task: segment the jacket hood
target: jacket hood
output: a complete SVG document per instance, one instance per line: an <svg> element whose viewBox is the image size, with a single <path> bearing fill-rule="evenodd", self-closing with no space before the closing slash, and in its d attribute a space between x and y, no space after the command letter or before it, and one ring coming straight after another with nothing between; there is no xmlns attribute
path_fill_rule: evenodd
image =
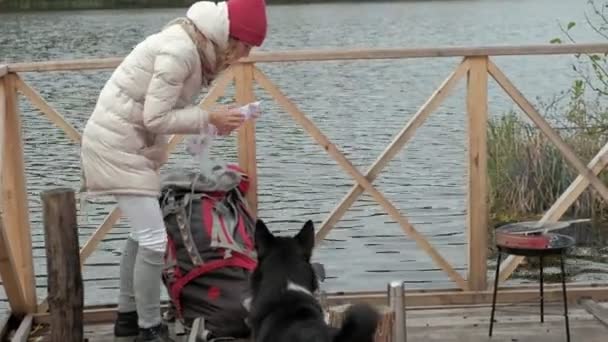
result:
<svg viewBox="0 0 608 342"><path fill-rule="evenodd" d="M220 2L216 3L209 1L200 1L193 4L188 10L185 16L192 21L199 31L216 44L224 51L228 45L230 27L229 20L227 2Z"/></svg>

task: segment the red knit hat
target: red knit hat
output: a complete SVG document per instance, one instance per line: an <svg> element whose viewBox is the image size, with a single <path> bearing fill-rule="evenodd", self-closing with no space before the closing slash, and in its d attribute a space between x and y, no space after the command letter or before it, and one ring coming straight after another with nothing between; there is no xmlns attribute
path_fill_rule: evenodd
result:
<svg viewBox="0 0 608 342"><path fill-rule="evenodd" d="M262 44L265 38L267 29L266 8L265 0L229 0L227 3L229 22L229 35L248 44L259 46Z"/></svg>

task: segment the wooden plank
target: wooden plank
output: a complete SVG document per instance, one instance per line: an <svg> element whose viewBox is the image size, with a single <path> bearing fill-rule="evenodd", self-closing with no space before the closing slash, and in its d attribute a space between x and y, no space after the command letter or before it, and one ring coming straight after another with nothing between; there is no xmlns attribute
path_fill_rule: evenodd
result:
<svg viewBox="0 0 608 342"><path fill-rule="evenodd" d="M495 332L491 338L488 337L488 330L486 324L453 325L452 322L446 322L440 326L424 326L408 327L409 340L419 342L542 342L566 342L564 324L562 320L544 324L537 323L532 317L528 317L528 321L524 323L520 322L501 322L495 326ZM570 325L572 335L576 336L575 341L588 342L605 342L607 329L591 320L573 320Z"/></svg>
<svg viewBox="0 0 608 342"><path fill-rule="evenodd" d="M67 136L75 143L80 144L81 139L81 135L70 123L66 121L64 117L54 109L31 87L25 82L21 78L17 77L17 87L31 102L36 108L46 115L49 120L62 129Z"/></svg>
<svg viewBox="0 0 608 342"><path fill-rule="evenodd" d="M116 319L117 313L117 307L107 307L109 308L95 309L91 309L85 308L83 312L83 323L86 325L103 323L112 322ZM34 315L35 323L49 325L51 322L51 315L47 312L40 312Z"/></svg>
<svg viewBox="0 0 608 342"><path fill-rule="evenodd" d="M13 336L11 340L11 342L27 342L31 331L33 320L33 316L32 314L28 314L21 322L18 328Z"/></svg>
<svg viewBox="0 0 608 342"><path fill-rule="evenodd" d="M9 70L7 65L2 65L4 64L0 65L0 78L6 75L7 73L8 75L8 70Z"/></svg>
<svg viewBox="0 0 608 342"><path fill-rule="evenodd" d="M481 290L486 288L487 272L487 249L489 220L488 213L487 144L488 98L488 76L487 71L488 57L471 57L467 88L468 134L469 147L468 156L468 177L469 181L468 192L467 227L468 237L468 284L470 290Z"/></svg>
<svg viewBox="0 0 608 342"><path fill-rule="evenodd" d="M492 303L492 298L493 292L489 290L481 291L456 291L455 290L442 292L413 292L406 291L406 300L408 310L412 307L445 306L482 304L487 305ZM511 287L498 290L497 303L507 304L524 303L538 303L539 295L538 288L525 288ZM386 293L382 292L367 294L354 294L332 295L327 296L329 305L337 305L358 302L365 302L376 305L381 305L386 303ZM572 284L567 287L569 303L575 304L577 300L584 297L591 298L598 301L608 301L608 286L596 287L591 287L577 286ZM559 302L563 299L562 294L561 285L549 285L545 284L544 296L546 304L553 301Z"/></svg>
<svg viewBox="0 0 608 342"><path fill-rule="evenodd" d="M365 291L347 291L327 292L325 294L334 300L338 298L374 296L378 295L387 297L387 291L370 290ZM407 292L410 295L418 294L419 295L427 295L431 296L435 294L454 293L460 293L464 291L455 287L449 287L447 288L432 288L428 289L422 288L418 288L408 289ZM608 289L608 282L588 282L582 281L568 284L568 290L585 288L602 289ZM533 283L514 285L503 285L499 287L500 294L505 291L526 290L533 290L538 291L538 284L533 282ZM100 309L106 309L115 307L115 304L110 303L87 306L87 310ZM561 289L561 283L551 283L545 284L545 288L551 289L553 288L559 290ZM483 304L475 304L476 305L482 305L486 306L492 303L490 302ZM424 308L432 307L432 305L425 305ZM408 305L408 308L415 308L415 306ZM166 301L160 301L163 303L169 303ZM474 304L471 304L467 304L468 307ZM467 291L471 293L476 291Z"/></svg>
<svg viewBox="0 0 608 342"><path fill-rule="evenodd" d="M67 188L59 188L46 191L42 193L44 231L47 260L48 297L51 331L51 341L83 341L83 322L84 292L79 253L79 243L75 195L74 190Z"/></svg>
<svg viewBox="0 0 608 342"><path fill-rule="evenodd" d="M4 154L4 148L1 148L2 145L3 147L6 143L5 138L5 125L8 105L6 97L7 92L6 88L7 82L5 82L3 78L0 78L0 172L0 178L1 178L3 170ZM2 202L0 202L0 214L2 211Z"/></svg>
<svg viewBox="0 0 608 342"><path fill-rule="evenodd" d="M510 46L448 47L426 48L404 48L382 49L352 49L293 51L285 52L275 52L252 54L250 58L243 59L243 62L253 62L257 63L311 61L389 59L420 58L451 57L496 56L550 55L586 53L608 53L608 44L600 43L598 44L553 44Z"/></svg>
<svg viewBox="0 0 608 342"><path fill-rule="evenodd" d="M21 133L21 120L19 112L16 85L16 75L10 74L3 77L6 107L4 143L0 148L3 148L2 191L2 196L1 200L6 238L10 242L13 249L13 258L18 270L18 276L24 296L26 307L26 313L35 312L37 303L35 284L34 269L30 226L23 151L23 141Z"/></svg>
<svg viewBox="0 0 608 342"><path fill-rule="evenodd" d="M471 312L468 310L463 310L456 312L450 312L453 310L433 310L431 313L424 310L417 312L408 319L409 327L426 325L431 327L448 326L456 328L462 328L473 325L482 325L486 326L490 320L490 316L486 307L483 311L475 312ZM499 329L506 324L524 324L532 322L536 324L540 323L538 317L538 307L532 308L527 312L519 311L514 307L512 311L506 310L500 312L495 319L495 328ZM563 327L564 322L563 311L563 306L560 311L559 306L552 306L552 314L546 314L544 324L558 323ZM576 321L588 321L593 323L594 317L583 309L576 308L569 310L569 318L571 322Z"/></svg>
<svg viewBox="0 0 608 342"><path fill-rule="evenodd" d="M579 302L583 307L599 321L608 328L608 308L601 305L595 301L590 299L583 299Z"/></svg>
<svg viewBox="0 0 608 342"><path fill-rule="evenodd" d="M422 310L414 312L408 311L408 340L420 342L486 342L490 340L487 335L487 329L489 318L488 309L480 310L471 310L467 308L460 310L454 310L449 308L441 310ZM551 308L555 310L543 325L538 322L537 312L533 310L525 313L503 313L498 317L499 321L491 341L506 342L548 342L563 341L564 325L559 304ZM571 311L570 320L570 325L572 333L578 340L588 342L604 342L608 329L603 326L581 308L576 307ZM91 342L104 342L113 341L113 326L111 322L86 325L86 338Z"/></svg>
<svg viewBox="0 0 608 342"><path fill-rule="evenodd" d="M376 189L371 184L352 164L322 132L298 109L296 105L283 94L278 87L271 82L257 67L254 72L255 78L261 86L267 90L270 94L282 107L286 109L298 124L305 129L318 144L347 172L381 205L394 220L398 222L404 232L410 235L416 242L432 259L435 263L441 267L454 282L461 288L466 288L466 282L462 277L435 249L409 222L390 201L389 201Z"/></svg>
<svg viewBox="0 0 608 342"><path fill-rule="evenodd" d="M587 178L591 185L602 197L608 203L608 188L599 180L597 176L592 173L580 160L575 153L563 140L558 133L553 130L547 122L533 106L494 63L490 61L488 64L488 71L496 81L514 101L540 129L561 153L564 158L576 169L579 174Z"/></svg>
<svg viewBox="0 0 608 342"><path fill-rule="evenodd" d="M257 217L258 210L257 191L258 186L257 173L256 133L255 120L248 120L238 131L238 157L240 167L247 173L250 183L246 197L250 211L254 217ZM240 105L244 105L255 101L253 71L253 64L241 64L235 67L236 102Z"/></svg>
<svg viewBox="0 0 608 342"><path fill-rule="evenodd" d="M558 222L564 214L570 207L580 196L589 185L589 181L583 175L578 175L568 188L561 195L551 207L538 222L542 223L549 222ZM515 271L517 267L526 257L509 255L501 264L500 277L500 281L505 281ZM602 148L589 163L587 167L596 175L603 171L608 164L608 158L605 157L608 153L608 142Z"/></svg>
<svg viewBox="0 0 608 342"><path fill-rule="evenodd" d="M4 278L3 286L8 297L10 306L14 311L23 313L27 311L24 295L21 289L21 284L18 275L19 273L14 256L15 252L12 247L3 223L1 201L0 204L0 283ZM5 91L5 82L0 78L0 146L6 145L5 136L6 100ZM0 180L2 177L2 170L4 158L3 153L5 149L0 147Z"/></svg>
<svg viewBox="0 0 608 342"><path fill-rule="evenodd" d="M406 309L411 315L408 322L412 325L420 323L424 324L432 320L438 323L442 323L435 318L441 317L445 320L449 320L465 315L473 321L489 323L490 316L488 313L491 309L491 304L482 306L476 305L465 305L456 307L452 306L436 307L423 307L416 310L410 310L409 305ZM503 304L495 307L498 314L498 318L512 316L520 317L533 316L536 322L538 318L539 308L539 303L524 303L520 304ZM548 316L558 316L558 319L563 319L563 304L558 301L545 305L545 314ZM596 319L581 306L574 305L569 308L569 313L578 317L583 317L590 320Z"/></svg>
<svg viewBox="0 0 608 342"><path fill-rule="evenodd" d="M454 71L450 74L421 107L418 111L407 123L366 172L365 178L372 182L376 179L384 168L397 154L414 135L416 131L449 95L452 90L464 75L468 72L469 66L468 60L464 59ZM316 234L316 245L318 245L324 240L331 230L364 191L363 187L357 183L350 190L346 195L322 223L319 230Z"/></svg>
<svg viewBox="0 0 608 342"><path fill-rule="evenodd" d="M424 58L443 57L501 56L548 55L555 55L589 53L608 53L608 44L602 43L592 43L590 44L553 44L506 46L475 46L419 48L367 49L335 49L313 50L299 50L268 52L260 52L252 53L250 57L242 59L243 63L248 63L294 62L301 61L322 61L384 59ZM113 57L111 58L103 58L34 62L14 63L8 65L8 72L32 72L78 70L112 69L118 66L125 57Z"/></svg>
<svg viewBox="0 0 608 342"><path fill-rule="evenodd" d="M110 58L92 58L68 60L61 60L38 62L31 62L13 63L8 65L9 72L37 72L60 71L98 70L101 69L111 69L115 68L123 61L124 57L112 57Z"/></svg>
<svg viewBox="0 0 608 342"><path fill-rule="evenodd" d="M488 309L492 301L492 291L463 291L453 288L451 289L423 290L416 290L406 291L406 300L408 312L433 309L459 308L460 309L474 305L480 310L485 310L489 313ZM538 305L538 287L522 286L514 286L506 288L501 288L497 297L497 307L516 304L521 305ZM333 293L327 295L327 304L333 306L363 302L381 306L387 304L387 295L385 291L373 291L371 292L361 292ZM582 299L592 299L599 302L608 301L608 284L583 285L571 284L567 287L569 303L575 304ZM116 316L116 306L112 305L85 307L84 320L86 324L112 322ZM545 299L548 306L552 304L561 305L562 298L561 284L545 284ZM35 314L35 323L46 324L50 323L49 312ZM167 308L165 303L162 308Z"/></svg>

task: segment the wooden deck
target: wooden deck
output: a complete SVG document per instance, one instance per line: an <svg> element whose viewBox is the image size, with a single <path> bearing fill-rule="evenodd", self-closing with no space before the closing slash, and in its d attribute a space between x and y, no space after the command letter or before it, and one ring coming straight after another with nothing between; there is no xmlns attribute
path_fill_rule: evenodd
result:
<svg viewBox="0 0 608 342"><path fill-rule="evenodd" d="M565 328L562 304L553 302L545 304L545 323L540 323L539 305L535 304L501 305L497 306L493 337L488 337L489 320L491 307L486 305L439 309L411 309L407 311L407 341L424 342L479 342L484 341L507 342L557 342L566 341ZM608 303L597 303L590 300L582 304L572 305L569 310L571 341L584 342L605 342L608 335ZM85 327L85 335L89 342L108 342L113 340L111 323L89 325ZM47 327L34 324L29 341L45 341ZM186 341L185 337L175 341Z"/></svg>

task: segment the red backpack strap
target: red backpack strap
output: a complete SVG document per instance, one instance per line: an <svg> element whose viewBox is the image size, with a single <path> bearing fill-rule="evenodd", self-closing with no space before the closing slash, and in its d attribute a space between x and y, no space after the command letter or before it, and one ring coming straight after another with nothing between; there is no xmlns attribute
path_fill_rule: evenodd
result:
<svg viewBox="0 0 608 342"><path fill-rule="evenodd" d="M198 266L183 276L177 279L170 288L170 295L173 300L177 314L181 315L182 310L181 299L181 292L186 285L193 280L205 274L224 267L238 267L243 268L249 271L253 271L257 265L256 261L244 255L235 253L232 257L226 259L214 260Z"/></svg>

